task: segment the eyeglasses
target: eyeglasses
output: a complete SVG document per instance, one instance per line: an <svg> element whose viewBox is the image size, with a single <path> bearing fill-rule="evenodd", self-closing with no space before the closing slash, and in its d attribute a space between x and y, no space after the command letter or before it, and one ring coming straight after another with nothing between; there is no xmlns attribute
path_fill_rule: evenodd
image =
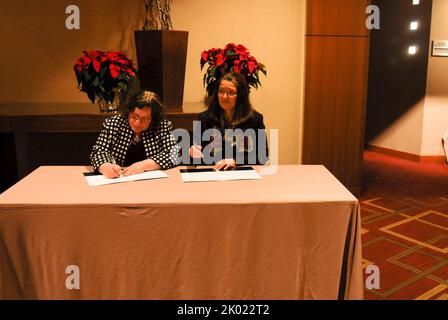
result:
<svg viewBox="0 0 448 320"><path fill-rule="evenodd" d="M131 114L129 115L131 122L137 122L135 121L140 120L140 122L150 122L151 120L151 118L149 117L140 117L136 114Z"/></svg>
<svg viewBox="0 0 448 320"><path fill-rule="evenodd" d="M228 91L220 89L218 91L218 95L223 96L224 96L226 93L228 97L235 97L237 94L237 92L233 91Z"/></svg>

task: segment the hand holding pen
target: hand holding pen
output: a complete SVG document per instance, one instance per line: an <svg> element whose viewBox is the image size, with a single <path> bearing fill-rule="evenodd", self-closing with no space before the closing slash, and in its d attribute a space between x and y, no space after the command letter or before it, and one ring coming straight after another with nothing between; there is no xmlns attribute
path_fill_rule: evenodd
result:
<svg viewBox="0 0 448 320"><path fill-rule="evenodd" d="M109 163L104 163L99 167L98 171L106 177L111 179L121 177L123 172L122 168L118 165L117 165L115 160L113 156L111 158L111 162Z"/></svg>
<svg viewBox="0 0 448 320"><path fill-rule="evenodd" d="M194 144L194 145L190 147L189 152L190 157L195 158L203 158L203 154L201 150L202 150L202 146Z"/></svg>

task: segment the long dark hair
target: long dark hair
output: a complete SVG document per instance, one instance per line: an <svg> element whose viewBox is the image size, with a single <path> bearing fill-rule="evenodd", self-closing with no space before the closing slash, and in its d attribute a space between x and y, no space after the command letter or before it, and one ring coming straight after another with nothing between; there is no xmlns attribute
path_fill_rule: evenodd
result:
<svg viewBox="0 0 448 320"><path fill-rule="evenodd" d="M237 88L237 100L234 109L233 117L230 121L230 125L235 126L245 121L252 116L253 110L254 110L250 102L249 97L249 88L245 79L241 74L233 72L226 73L221 79L217 81L214 92L210 100L208 110L213 119L222 123L224 118L224 112L219 103L218 94L219 89L221 82L225 80L231 82L235 84Z"/></svg>
<svg viewBox="0 0 448 320"><path fill-rule="evenodd" d="M165 116L165 111L164 107L159 98L158 95L153 92L149 91L138 91L132 95L130 99L125 103L122 109L121 114L123 118L128 119L130 113L136 109L136 108L141 109L148 107L151 109L151 123L148 129L149 131L153 131L158 129Z"/></svg>

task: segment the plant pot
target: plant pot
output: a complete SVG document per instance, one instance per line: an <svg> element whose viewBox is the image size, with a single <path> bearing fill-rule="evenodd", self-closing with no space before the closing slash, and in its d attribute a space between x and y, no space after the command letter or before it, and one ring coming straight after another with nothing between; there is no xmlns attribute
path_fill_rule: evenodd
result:
<svg viewBox="0 0 448 320"><path fill-rule="evenodd" d="M188 31L159 30L152 30L148 31L134 31L140 82L141 89L152 91L158 94L167 109L182 111L184 87L186 59L188 40Z"/></svg>
<svg viewBox="0 0 448 320"><path fill-rule="evenodd" d="M104 99L100 97L97 97L96 101L99 107L100 112L103 113L109 113L114 114L118 112L120 105L120 99L119 94L116 94L114 100L110 103L108 102Z"/></svg>

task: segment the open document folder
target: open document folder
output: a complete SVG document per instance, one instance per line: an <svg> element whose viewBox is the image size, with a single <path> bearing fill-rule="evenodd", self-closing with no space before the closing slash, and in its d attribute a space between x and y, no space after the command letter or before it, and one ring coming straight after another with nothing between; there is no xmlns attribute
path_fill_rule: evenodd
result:
<svg viewBox="0 0 448 320"><path fill-rule="evenodd" d="M97 186L109 184L126 182L142 180L156 179L163 178L167 178L168 176L167 174L159 170L154 171L149 171L129 176L110 179L100 174L90 173L84 173L85 179L86 177L87 183L91 186Z"/></svg>
<svg viewBox="0 0 448 320"><path fill-rule="evenodd" d="M195 169L181 169L180 171L183 182L191 182L214 181L219 181L242 180L257 180L262 179L258 172L251 167L238 167L231 170L226 170L222 171L211 168Z"/></svg>

